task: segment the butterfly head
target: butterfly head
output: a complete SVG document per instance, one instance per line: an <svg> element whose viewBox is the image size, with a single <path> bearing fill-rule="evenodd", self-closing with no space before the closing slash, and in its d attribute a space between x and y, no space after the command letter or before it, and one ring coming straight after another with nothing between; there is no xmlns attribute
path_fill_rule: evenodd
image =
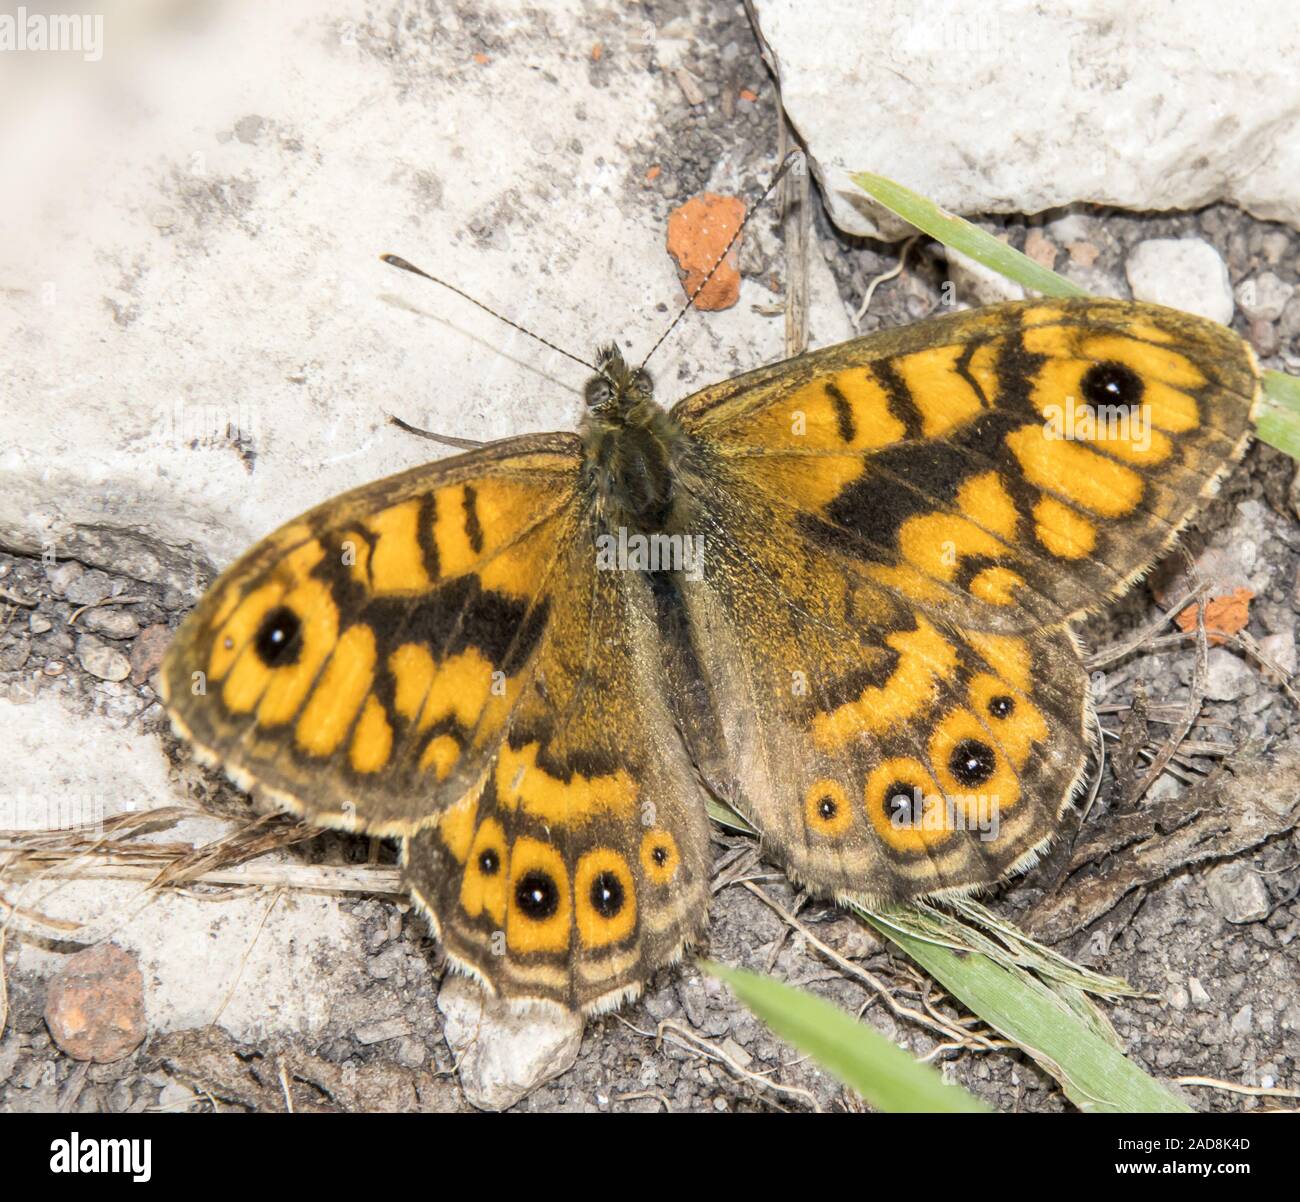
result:
<svg viewBox="0 0 1300 1202"><path fill-rule="evenodd" d="M628 413L635 408L653 402L653 380L645 368L628 366L616 344L611 344L599 350L596 359L597 375L588 380L584 390L586 404L592 413L611 418Z"/></svg>

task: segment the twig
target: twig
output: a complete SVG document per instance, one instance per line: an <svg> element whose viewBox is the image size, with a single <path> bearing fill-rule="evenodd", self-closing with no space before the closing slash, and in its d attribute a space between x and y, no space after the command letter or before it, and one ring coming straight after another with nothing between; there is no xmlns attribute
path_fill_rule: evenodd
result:
<svg viewBox="0 0 1300 1202"><path fill-rule="evenodd" d="M781 1084L760 1073L753 1072L737 1061L729 1054L675 1020L667 1019L658 1024L655 1041L661 1045L665 1034L675 1034L686 1049L700 1052L710 1059L723 1064L741 1079L761 1088L781 1094L802 1098L816 1112L820 1113L821 1109L816 1097L808 1090L800 1087Z"/></svg>

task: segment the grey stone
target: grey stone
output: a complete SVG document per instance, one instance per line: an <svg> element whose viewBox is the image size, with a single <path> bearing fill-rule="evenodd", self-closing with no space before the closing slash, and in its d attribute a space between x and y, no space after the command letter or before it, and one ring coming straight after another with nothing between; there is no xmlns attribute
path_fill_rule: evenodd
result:
<svg viewBox="0 0 1300 1202"><path fill-rule="evenodd" d="M1235 291L1236 302L1248 318L1272 322L1277 321L1295 291L1294 286L1283 281L1273 272L1267 271L1239 283Z"/></svg>
<svg viewBox="0 0 1300 1202"><path fill-rule="evenodd" d="M1216 867L1208 873L1205 882L1211 905L1217 913L1231 923L1242 924L1259 921L1267 917L1270 909L1270 899L1266 888L1257 873L1241 862L1230 862Z"/></svg>
<svg viewBox="0 0 1300 1202"><path fill-rule="evenodd" d="M47 567L45 573L52 592L57 596L64 596L67 589L79 576L85 572L84 566L75 561L63 561Z"/></svg>
<svg viewBox="0 0 1300 1202"><path fill-rule="evenodd" d="M113 583L108 574L98 569L92 569L76 576L68 585L64 591L64 595L68 601L78 606L89 605L97 605L111 595Z"/></svg>
<svg viewBox="0 0 1300 1202"><path fill-rule="evenodd" d="M77 658L83 669L92 675L106 681L122 681L130 674L130 661L122 652L106 644L94 635L87 634L78 638L76 645Z"/></svg>
<svg viewBox="0 0 1300 1202"><path fill-rule="evenodd" d="M32 634L37 635L45 633L52 629L52 624L48 618L39 613L32 613L29 618L29 629Z"/></svg>
<svg viewBox="0 0 1300 1202"><path fill-rule="evenodd" d="M79 620L79 624L91 632L115 639L128 639L137 636L140 628L137 619L126 609L116 606L102 606L86 611Z"/></svg>

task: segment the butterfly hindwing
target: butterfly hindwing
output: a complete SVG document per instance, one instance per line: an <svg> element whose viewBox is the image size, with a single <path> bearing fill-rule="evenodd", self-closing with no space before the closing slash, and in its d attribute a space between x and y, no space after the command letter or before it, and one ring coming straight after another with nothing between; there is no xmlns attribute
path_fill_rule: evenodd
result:
<svg viewBox="0 0 1300 1202"><path fill-rule="evenodd" d="M404 843L407 879L417 902L430 913L450 955L508 995L545 998L575 1009L601 1010L636 992L656 968L673 960L706 919L709 860L704 794L668 709L660 649L649 590L638 573L592 570L591 542L579 542L562 574L566 582L556 599L566 619L541 649L512 720L512 730L481 784L430 828Z"/></svg>
<svg viewBox="0 0 1300 1202"><path fill-rule="evenodd" d="M1165 549L1245 446L1259 377L1253 356L1237 335L1203 319L1149 305L1091 300L1028 302L975 311L867 337L746 375L685 399L673 412L689 441L681 478L691 498L687 517L709 540L703 582L682 587L696 651L718 720L697 753L712 783L755 821L778 857L814 889L895 900L987 885L1031 858L1052 835L1086 761L1087 682L1068 621L1126 588Z"/></svg>

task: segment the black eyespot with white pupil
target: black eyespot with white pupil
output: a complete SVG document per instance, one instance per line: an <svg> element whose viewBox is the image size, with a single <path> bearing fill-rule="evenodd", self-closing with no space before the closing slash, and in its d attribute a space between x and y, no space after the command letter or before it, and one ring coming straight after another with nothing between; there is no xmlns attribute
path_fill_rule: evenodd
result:
<svg viewBox="0 0 1300 1202"><path fill-rule="evenodd" d="M495 875L500 866L500 859L496 849L488 848L481 852L478 861L480 871L483 875L490 876Z"/></svg>
<svg viewBox="0 0 1300 1202"><path fill-rule="evenodd" d="M992 698L988 704L988 711L994 718L1005 719L1013 713L1015 708L1014 699L1007 695L999 695Z"/></svg>
<svg viewBox="0 0 1300 1202"><path fill-rule="evenodd" d="M661 844L654 847L651 852L651 856L654 862L657 866L662 867L668 862L670 854L667 847Z"/></svg>
<svg viewBox="0 0 1300 1202"><path fill-rule="evenodd" d="M515 890L515 903L519 910L527 917L535 921L542 921L551 917L557 912L559 905L559 891L553 878L547 873L537 870L531 870L522 875L516 883Z"/></svg>
<svg viewBox="0 0 1300 1202"><path fill-rule="evenodd" d="M996 754L990 746L976 739L963 739L952 751L949 761L949 768L953 777L964 786L972 787L985 783L993 776L997 766Z"/></svg>
<svg viewBox="0 0 1300 1202"><path fill-rule="evenodd" d="M287 607L281 606L274 609L263 619L255 637L254 644L257 655L267 667L281 667L295 663L301 651L301 621L295 612Z"/></svg>
<svg viewBox="0 0 1300 1202"><path fill-rule="evenodd" d="M817 813L822 820L829 822L834 819L838 812L838 805L834 798L829 795L824 795L817 801Z"/></svg>
<svg viewBox="0 0 1300 1202"><path fill-rule="evenodd" d="M590 889L590 901L593 908L599 915L607 919L616 916L623 908L625 901L625 890L622 882L614 872L601 872L593 879Z"/></svg>
<svg viewBox="0 0 1300 1202"><path fill-rule="evenodd" d="M1143 397L1144 387L1141 378L1134 370L1123 364L1109 361L1097 363L1088 368L1084 375L1081 387L1085 401L1094 406L1130 407L1139 403Z"/></svg>
<svg viewBox="0 0 1300 1202"><path fill-rule="evenodd" d="M899 823L914 823L920 821L922 814L921 789L905 781L896 781L885 791L885 808L890 818Z"/></svg>

